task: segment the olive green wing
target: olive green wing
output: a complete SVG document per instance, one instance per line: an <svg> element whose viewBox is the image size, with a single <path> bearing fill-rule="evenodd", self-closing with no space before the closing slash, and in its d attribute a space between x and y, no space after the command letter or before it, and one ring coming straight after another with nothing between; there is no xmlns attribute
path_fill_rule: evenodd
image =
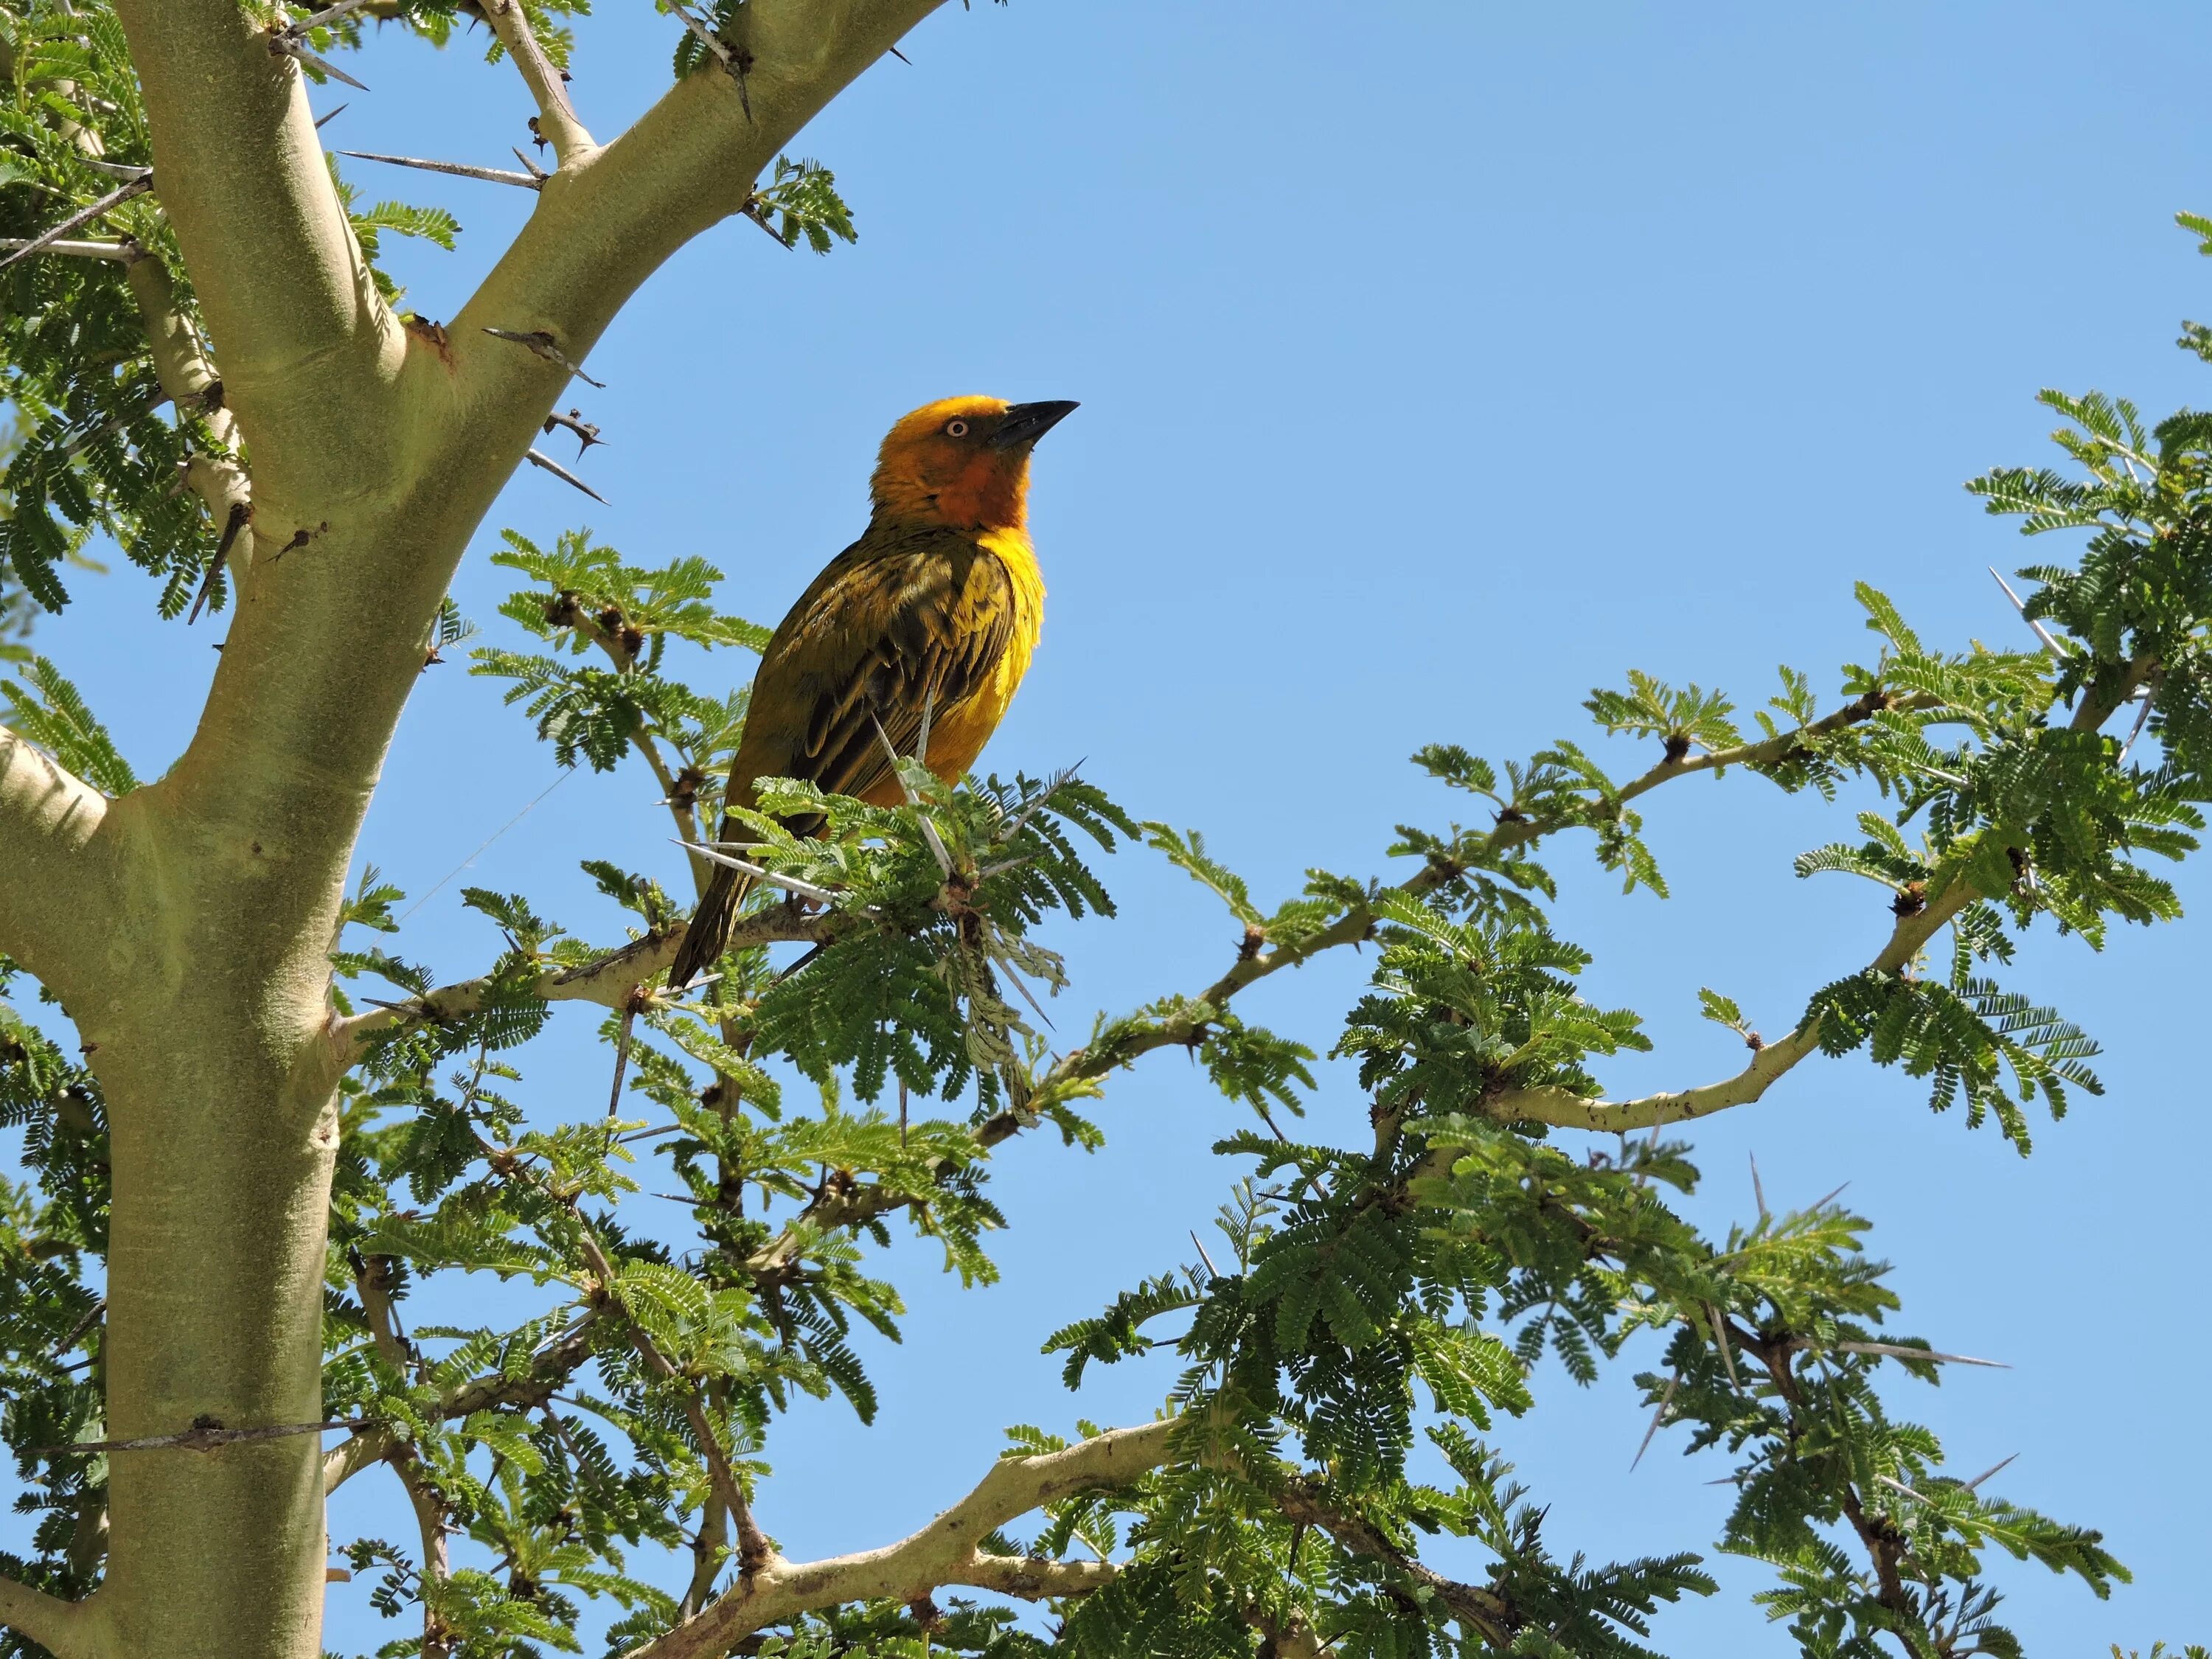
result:
<svg viewBox="0 0 2212 1659"><path fill-rule="evenodd" d="M884 739L903 757L916 752L926 709L937 715L975 694L1010 644L1016 627L1012 582L995 556L956 532L928 531L877 540L872 532L826 568L775 632L755 682L744 739L732 772L730 799L747 805L756 778L776 775L800 777L830 793L862 797L885 785L892 773Z"/></svg>

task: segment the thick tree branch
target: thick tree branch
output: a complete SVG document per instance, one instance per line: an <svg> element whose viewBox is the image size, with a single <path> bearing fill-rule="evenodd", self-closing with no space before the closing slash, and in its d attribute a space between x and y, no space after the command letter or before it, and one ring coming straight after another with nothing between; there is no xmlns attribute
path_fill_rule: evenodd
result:
<svg viewBox="0 0 2212 1659"><path fill-rule="evenodd" d="M38 979L64 998L91 984L104 969L106 934L112 921L107 843L94 841L111 805L104 795L11 731L0 726L0 950L17 957Z"/></svg>
<svg viewBox="0 0 2212 1659"><path fill-rule="evenodd" d="M1157 1048L1195 1046L1218 1013L1239 992L1285 969L1297 967L1330 950L1364 941L1376 925L1374 908L1364 903L1352 906L1337 921L1306 938L1268 950L1242 954L1225 973L1176 1013L1118 1034L1111 1041L1072 1050L1041 1079L1030 1103L1002 1110L976 1127L978 1143L992 1147L1036 1121L1038 1103L1100 1079ZM1624 805L1681 775L1782 763L1802 747L1888 711L1920 714L1940 707L1940 700L1926 694L1893 695L1873 691L1815 720L1759 742L1662 761L1620 788L1613 798ZM1463 864L1433 862L1383 894L1417 898L1444 884L1483 858L1514 849L1573 827L1583 820L1564 817L1504 817L1491 831L1463 842ZM1771 1081L1756 1063L1743 1079L1714 1087L1725 1090L1764 1076L1750 1100ZM1803 1056L1777 1054L1766 1063L1777 1076ZM1707 1111L1742 1102L1729 1098L1704 1107ZM1917 922L1901 923L1896 939L1905 939Z"/></svg>
<svg viewBox="0 0 2212 1659"><path fill-rule="evenodd" d="M684 1626L632 1651L627 1659L720 1659L746 1635L813 1609L878 1597L913 1601L944 1585L972 1585L1010 1595L1038 1597L1086 1593L1111 1580L1103 1564L1018 1560L978 1553L982 1539L1027 1512L1084 1490L1126 1485L1170 1460L1177 1419L1099 1435L1057 1452L1000 1460L969 1494L923 1529L884 1548L799 1565L775 1559Z"/></svg>
<svg viewBox="0 0 2212 1659"><path fill-rule="evenodd" d="M550 61L529 25L519 0L479 0L480 9L525 81L538 106L537 130L552 146L558 167L568 167L593 154L599 148L578 117L569 100L562 72Z"/></svg>
<svg viewBox="0 0 2212 1659"><path fill-rule="evenodd" d="M1301 1477L1288 1480L1277 1498L1283 1513L1291 1520L1323 1529L1352 1553L1386 1562L1435 1594L1453 1615L1500 1652L1510 1647L1521 1620L1510 1603L1496 1592L1444 1577L1392 1542L1379 1528L1332 1503L1314 1482Z"/></svg>
<svg viewBox="0 0 2212 1659"><path fill-rule="evenodd" d="M574 969L546 968L522 993L548 1002L585 1001L618 1010L627 1007L635 989L667 968L681 943L682 927L664 935L650 935ZM439 988L428 995L346 1018L333 1018L328 1030L332 1059L341 1072L360 1060L368 1039L398 1029L450 1021L483 1010L492 994L496 981L489 975ZM754 912L740 920L732 931L733 947L778 942L823 943L850 930L854 919L839 913L808 913L786 904Z"/></svg>
<svg viewBox="0 0 2212 1659"><path fill-rule="evenodd" d="M100 1659L105 1631L98 1594L81 1602L69 1602L5 1577L0 1577L0 1624L30 1638L60 1659Z"/></svg>
<svg viewBox="0 0 2212 1659"><path fill-rule="evenodd" d="M549 179L530 222L452 325L451 386L430 400L434 413L478 418L489 409L512 412L489 457L473 433L465 465L491 464L500 477L521 459L528 441L567 380L565 370L484 337L484 327L547 333L570 362L580 362L617 311L657 268L692 237L744 209L757 174L824 105L943 0L753 0L740 15L751 116L741 106L737 84L718 68L695 72L678 82L627 132Z"/></svg>
<svg viewBox="0 0 2212 1659"><path fill-rule="evenodd" d="M549 1346L534 1355L527 1370L520 1376L492 1371L475 1378L448 1393L440 1402L438 1415L451 1422L498 1406L529 1410L544 1404L590 1357L592 1332L607 1316L604 1308L586 1307ZM388 1456L397 1443L383 1430L364 1429L326 1453L323 1465L325 1493Z"/></svg>
<svg viewBox="0 0 2212 1659"><path fill-rule="evenodd" d="M708 1469L713 1489L733 1523L738 1540L741 1575L749 1580L779 1558L751 1516L750 1503L709 1415L701 1389L669 1360L641 1324L623 1313L623 1321L630 1343L652 1374L679 1389L686 1417ZM622 1310L614 1267L586 1226L580 1240L586 1261L598 1282L593 1303Z"/></svg>
<svg viewBox="0 0 2212 1659"><path fill-rule="evenodd" d="M404 349L399 326L378 296L331 180L298 65L270 48L271 36L232 0L125 0L118 7L144 94L162 207L175 231L223 369L227 400L246 427L265 488L281 482L287 495L313 483L341 498L388 474L390 456L404 435L374 416L383 408L380 393Z"/></svg>

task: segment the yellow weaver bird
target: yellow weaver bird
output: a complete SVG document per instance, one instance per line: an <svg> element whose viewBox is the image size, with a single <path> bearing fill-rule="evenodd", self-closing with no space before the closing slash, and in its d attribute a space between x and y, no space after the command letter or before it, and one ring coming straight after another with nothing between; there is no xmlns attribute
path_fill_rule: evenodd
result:
<svg viewBox="0 0 2212 1659"><path fill-rule="evenodd" d="M1024 524L1030 456L1036 441L1079 405L1067 400L1009 404L997 398L963 396L934 402L901 418L884 441L871 483L872 519L864 534L820 572L775 631L756 677L741 743L728 778L727 803L751 808L757 779L783 775L883 806L904 799L884 741L903 757L915 754L928 716L925 764L948 782L969 770L1012 701L1040 635L1044 587ZM718 866L683 939L667 982L680 988L720 957L747 884L739 872ZM744 827L726 817L718 839L732 839ZM791 822L793 832L811 834L819 822Z"/></svg>

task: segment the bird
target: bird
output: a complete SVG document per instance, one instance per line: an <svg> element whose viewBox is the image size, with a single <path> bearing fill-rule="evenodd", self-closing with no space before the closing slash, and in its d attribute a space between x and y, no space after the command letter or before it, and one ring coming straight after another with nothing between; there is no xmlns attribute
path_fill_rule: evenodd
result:
<svg viewBox="0 0 2212 1659"><path fill-rule="evenodd" d="M904 799L889 750L912 757L927 737L921 759L938 777L951 782L969 770L1009 706L1040 637L1045 587L1025 525L1030 459L1036 442L1079 406L1074 401L1009 402L969 395L933 401L898 419L882 442L870 484L871 517L865 532L820 571L765 646L724 798L730 807L752 807L758 779L788 776L881 806ZM749 880L718 865L682 939L666 983L680 990L722 955ZM818 833L817 817L786 823L795 834ZM717 839L730 840L744 826L726 814Z"/></svg>

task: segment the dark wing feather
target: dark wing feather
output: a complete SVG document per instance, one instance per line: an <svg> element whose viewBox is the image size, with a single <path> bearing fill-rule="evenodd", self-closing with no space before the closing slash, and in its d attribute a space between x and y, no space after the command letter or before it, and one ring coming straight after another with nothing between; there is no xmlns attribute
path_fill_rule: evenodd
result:
<svg viewBox="0 0 2212 1659"><path fill-rule="evenodd" d="M956 532L928 530L873 545L866 537L823 572L778 629L757 678L744 744L732 774L732 799L743 801L760 775L802 777L828 792L860 797L884 786L891 773L884 738L902 755L912 755L919 742L925 708L938 715L974 694L1011 642L1014 621L1011 582L996 556Z"/></svg>
<svg viewBox="0 0 2212 1659"><path fill-rule="evenodd" d="M822 572L775 631L755 680L743 740L731 770L727 797L733 805L750 806L755 781L764 776L799 777L830 793L865 797L891 775L885 739L903 757L917 750L925 708L939 714L975 693L1012 641L1016 621L1012 582L997 556L955 531L886 531L875 526ZM679 946L668 982L683 986L720 956L746 884L726 866L717 868ZM725 819L719 839L740 838L738 827ZM793 832L811 835L819 823L793 821Z"/></svg>

